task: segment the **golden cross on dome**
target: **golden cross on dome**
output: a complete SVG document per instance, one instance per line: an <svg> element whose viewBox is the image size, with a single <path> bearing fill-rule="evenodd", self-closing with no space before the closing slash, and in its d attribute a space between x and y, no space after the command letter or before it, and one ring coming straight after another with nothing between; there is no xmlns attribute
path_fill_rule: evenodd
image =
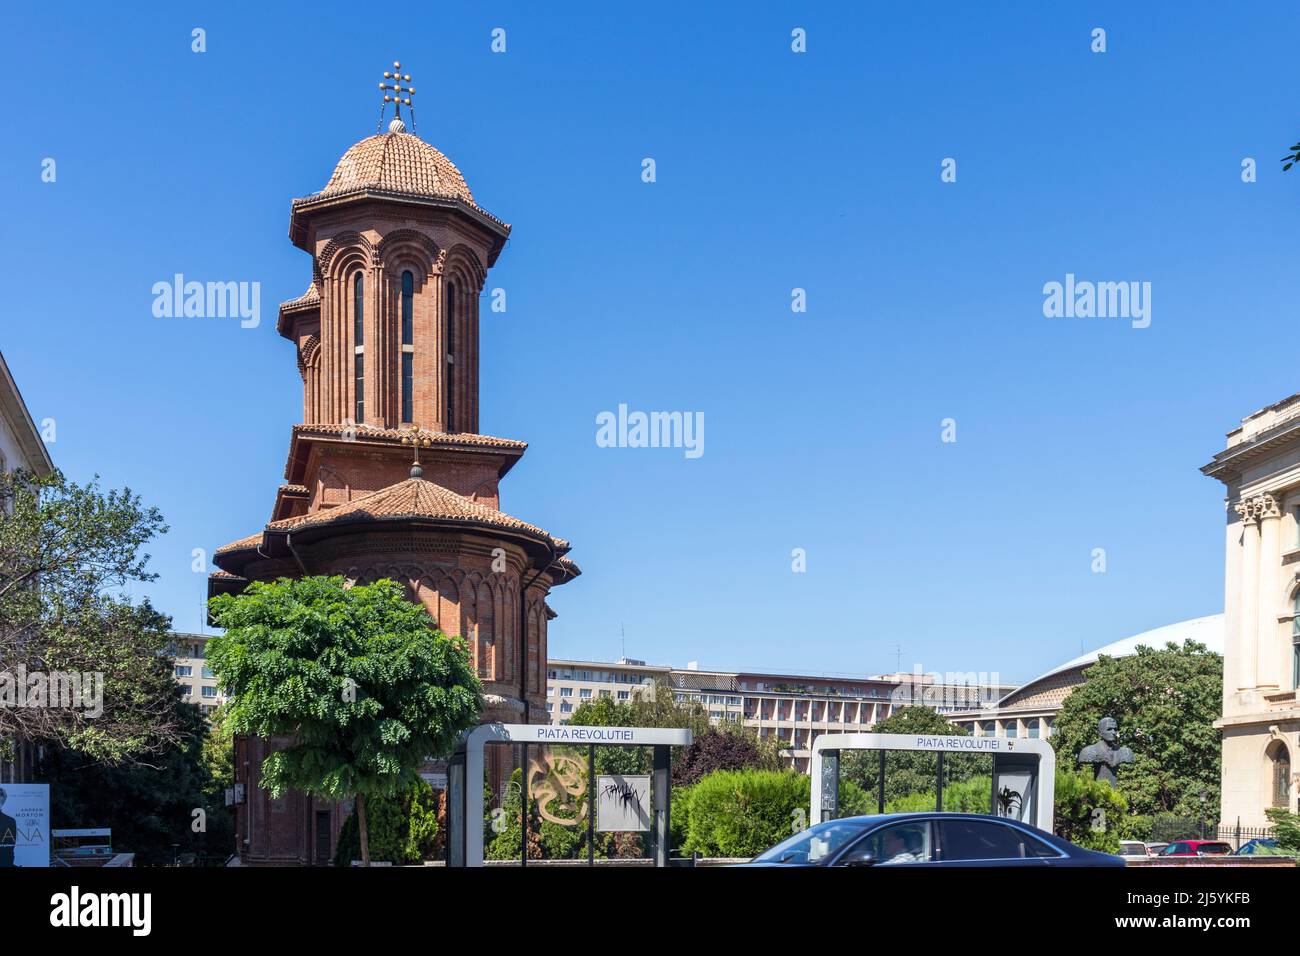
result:
<svg viewBox="0 0 1300 956"><path fill-rule="evenodd" d="M413 446L414 456L410 474L412 478L422 478L422 469L419 458L419 447L431 447L434 443L432 438L420 426L416 425L411 429L404 432L400 439L401 444L408 444Z"/></svg>
<svg viewBox="0 0 1300 956"><path fill-rule="evenodd" d="M395 105L395 118L389 128L391 132L402 132L405 128L401 116L401 107L404 103L410 109L412 120L412 128L414 128L414 115L411 97L417 92L410 84L412 78L409 73L402 74L400 61L394 61L392 71L385 71L383 75L386 82L379 83L379 88L384 91L383 102L381 106L380 123L381 128L388 102ZM407 85L403 86L404 81Z"/></svg>

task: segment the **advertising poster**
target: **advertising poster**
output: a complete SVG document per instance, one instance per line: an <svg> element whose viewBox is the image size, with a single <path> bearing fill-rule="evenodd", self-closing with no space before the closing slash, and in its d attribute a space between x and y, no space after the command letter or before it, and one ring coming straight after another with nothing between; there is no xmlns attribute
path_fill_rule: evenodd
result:
<svg viewBox="0 0 1300 956"><path fill-rule="evenodd" d="M43 868L50 866L49 827L49 784L0 784L0 868L24 867Z"/></svg>

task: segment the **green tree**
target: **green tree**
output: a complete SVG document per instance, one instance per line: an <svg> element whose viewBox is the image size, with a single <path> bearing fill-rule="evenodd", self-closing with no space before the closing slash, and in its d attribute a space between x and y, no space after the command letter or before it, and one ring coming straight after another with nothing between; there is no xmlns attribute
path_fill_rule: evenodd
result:
<svg viewBox="0 0 1300 956"><path fill-rule="evenodd" d="M678 701L672 687L657 681L653 686L627 702L617 702L607 696L583 702L573 712L568 722L578 726L660 727L692 730L695 743L690 747L673 747L672 754L674 783L682 783L684 767L700 765L686 775L691 783L715 769L737 769L741 766L777 770L785 766L780 754L782 744L776 737L760 738L753 729L734 722L725 722L714 726L702 705L695 701ZM646 773L651 769L652 755L648 748L618 747L596 747L596 772L625 774Z"/></svg>
<svg viewBox="0 0 1300 956"><path fill-rule="evenodd" d="M277 796L289 787L332 800L354 799L362 862L369 866L366 798L397 796L415 783L426 758L449 755L461 734L474 725L482 708L481 688L464 641L439 632L423 607L405 599L403 587L389 580L348 587L341 577L312 577L251 584L242 595L219 595L210 602L213 620L227 631L208 642L207 660L229 696L226 719L232 734L264 737L291 736L294 742L268 757L260 768L263 785Z"/></svg>
<svg viewBox="0 0 1300 956"><path fill-rule="evenodd" d="M418 780L404 792L393 797L376 796L368 802L367 813L369 849L372 857L399 865L417 863L435 856L438 831L436 794L424 780ZM336 866L349 866L352 860L360 858L360 831L358 814L352 813L345 821L341 829L334 861Z"/></svg>
<svg viewBox="0 0 1300 956"><path fill-rule="evenodd" d="M181 701L174 683L171 706L180 729L179 741L151 758L151 766L132 761L109 763L93 754L64 747L45 747L37 770L40 780L50 784L51 825L56 828L111 827L114 847L118 852L133 852L140 865L166 865L178 854L191 854L211 862L223 862L234 846L234 821L224 802L224 783L214 777L205 755L210 730L197 706Z"/></svg>
<svg viewBox="0 0 1300 956"><path fill-rule="evenodd" d="M223 704L208 715L208 730L202 742L202 758L215 787L222 792L234 784L234 736L226 719L226 706Z"/></svg>
<svg viewBox="0 0 1300 956"><path fill-rule="evenodd" d="M1108 784L1094 780L1091 771L1082 771L1058 766L1055 779L1053 832L1079 846L1110 853L1119 853L1120 839L1128 835L1126 823L1128 807L1123 796Z"/></svg>
<svg viewBox="0 0 1300 956"><path fill-rule="evenodd" d="M1264 811L1274 828L1274 834L1278 845L1277 850L1281 853L1293 855L1300 855L1300 814L1293 813L1284 808L1268 808Z"/></svg>
<svg viewBox="0 0 1300 956"><path fill-rule="evenodd" d="M1050 740L1057 754L1058 768L1076 768L1079 751L1097 740L1097 724L1107 715L1118 720L1122 745L1131 748L1135 762L1118 767L1118 788L1132 813L1142 815L1169 813L1201 819L1217 818L1220 774L1220 733L1213 725L1220 713L1222 689L1222 659L1202 645L1188 641L1181 647L1169 642L1164 648L1139 647L1135 655L1115 658L1104 656L1084 671L1085 681L1065 698Z"/></svg>
<svg viewBox="0 0 1300 956"><path fill-rule="evenodd" d="M166 527L157 509L145 507L129 489L102 492L95 480L82 486L67 480L59 471L39 478L24 470L0 474L0 669L13 673L24 667L28 674L59 672L80 676L83 694L82 706L18 706L0 706L0 739L20 738L71 748L88 757L113 763L130 760L158 766L185 735L184 723L173 706L176 683L165 652L170 640L170 621L145 602L135 605L117 592L128 583L153 581L157 576L146 571L150 556L140 550ZM0 681L0 702L15 689L12 682Z"/></svg>
<svg viewBox="0 0 1300 956"><path fill-rule="evenodd" d="M888 751L886 755L885 804L890 804L910 795L929 795L927 809L934 809L938 754L931 752ZM931 707L906 705L872 727L872 733L936 736L969 736L968 730L953 724ZM868 794L872 807L878 806L879 751L843 751L841 758L841 779L852 782ZM992 772L989 758L973 754L945 753L945 808L948 801L946 794L952 784L969 780L982 772L986 777ZM984 813L990 796L986 791Z"/></svg>

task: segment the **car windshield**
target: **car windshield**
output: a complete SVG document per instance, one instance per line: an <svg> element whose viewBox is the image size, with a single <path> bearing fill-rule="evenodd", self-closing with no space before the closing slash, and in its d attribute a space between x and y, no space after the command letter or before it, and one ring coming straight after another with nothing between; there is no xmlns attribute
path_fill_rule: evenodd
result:
<svg viewBox="0 0 1300 956"><path fill-rule="evenodd" d="M865 825L860 822L845 820L833 820L817 824L793 835L755 858L754 862L793 864L819 863L862 833Z"/></svg>

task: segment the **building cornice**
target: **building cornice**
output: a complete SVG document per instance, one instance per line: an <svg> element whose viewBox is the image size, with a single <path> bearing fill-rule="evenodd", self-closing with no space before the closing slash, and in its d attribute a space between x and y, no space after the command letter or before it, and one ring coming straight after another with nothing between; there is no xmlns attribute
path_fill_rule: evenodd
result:
<svg viewBox="0 0 1300 956"><path fill-rule="evenodd" d="M511 231L511 226L481 208L456 197L423 196L364 187L342 193L326 196L309 196L292 200L289 237L294 244L308 252L308 230L304 217L328 210L366 201L372 201L458 212L483 229L492 237L488 254L488 269L494 265Z"/></svg>
<svg viewBox="0 0 1300 956"><path fill-rule="evenodd" d="M1276 453L1289 446L1300 444L1300 412L1296 415L1226 449L1216 455L1212 461L1201 468L1202 473L1228 484L1241 478L1244 468L1253 462Z"/></svg>
<svg viewBox="0 0 1300 956"><path fill-rule="evenodd" d="M54 465L44 442L1 353L0 354L0 411L10 426L26 458L25 467L40 477L54 471ZM17 463L7 463L11 469Z"/></svg>

